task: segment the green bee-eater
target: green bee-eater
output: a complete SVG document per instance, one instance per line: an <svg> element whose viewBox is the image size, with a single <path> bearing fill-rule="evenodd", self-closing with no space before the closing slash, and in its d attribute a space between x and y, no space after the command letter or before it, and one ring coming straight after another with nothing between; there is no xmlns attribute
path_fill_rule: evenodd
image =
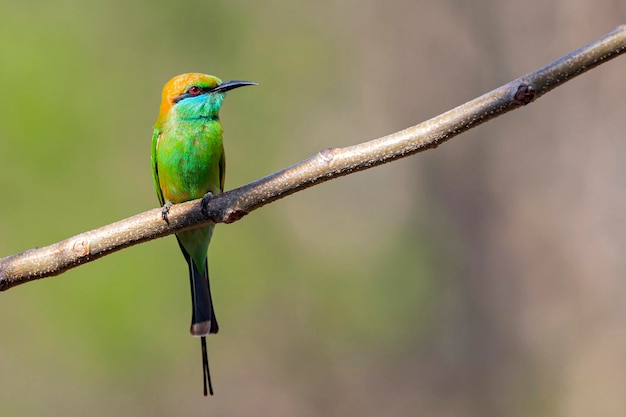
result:
<svg viewBox="0 0 626 417"><path fill-rule="evenodd" d="M222 138L223 129L219 119L219 113L226 91L255 83L244 81L223 81L213 76L195 73L178 75L166 83L163 89L159 115L154 128L151 154L153 177L156 192L163 209L163 218L166 222L168 209L173 204L203 197L208 193L217 194L223 192L225 175L225 159ZM213 396L213 391L209 370L205 336L219 331L213 307L209 283L207 260L207 252L214 225L175 234L189 268L192 299L192 321L190 331L193 336L200 336L202 349L204 396L209 391Z"/></svg>

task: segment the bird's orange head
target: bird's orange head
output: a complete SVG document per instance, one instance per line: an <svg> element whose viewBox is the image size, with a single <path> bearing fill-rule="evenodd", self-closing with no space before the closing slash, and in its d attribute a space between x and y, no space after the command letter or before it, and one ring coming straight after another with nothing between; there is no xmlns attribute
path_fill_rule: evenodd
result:
<svg viewBox="0 0 626 417"><path fill-rule="evenodd" d="M221 94L223 99L223 93L229 90L239 87L249 85L257 85L253 82L239 80L223 82L217 77L210 75L198 73L188 73L176 76L167 82L163 88L160 109L156 124L158 126L162 125L171 109L178 103L188 98L193 98L209 94ZM216 106L221 105L221 98Z"/></svg>

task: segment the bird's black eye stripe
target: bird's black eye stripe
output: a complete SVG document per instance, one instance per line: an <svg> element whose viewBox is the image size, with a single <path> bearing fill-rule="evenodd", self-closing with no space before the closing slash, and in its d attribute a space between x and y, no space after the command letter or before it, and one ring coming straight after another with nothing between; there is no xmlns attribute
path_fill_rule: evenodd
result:
<svg viewBox="0 0 626 417"><path fill-rule="evenodd" d="M209 92L213 89L212 88L206 87L191 86L183 93L176 97L172 100L173 103L177 103L182 100L189 97L196 97Z"/></svg>

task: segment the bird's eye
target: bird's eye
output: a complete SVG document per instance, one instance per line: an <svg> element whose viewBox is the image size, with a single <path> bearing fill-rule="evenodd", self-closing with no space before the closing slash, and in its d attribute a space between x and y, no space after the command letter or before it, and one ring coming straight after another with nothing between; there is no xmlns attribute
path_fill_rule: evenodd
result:
<svg viewBox="0 0 626 417"><path fill-rule="evenodd" d="M201 92L201 88L197 86L193 86L188 89L188 94L193 95L191 96L196 96L200 94Z"/></svg>

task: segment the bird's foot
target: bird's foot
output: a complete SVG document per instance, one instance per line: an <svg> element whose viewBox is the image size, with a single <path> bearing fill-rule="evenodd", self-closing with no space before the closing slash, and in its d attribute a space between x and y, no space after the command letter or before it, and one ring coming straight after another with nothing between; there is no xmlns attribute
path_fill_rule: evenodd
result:
<svg viewBox="0 0 626 417"><path fill-rule="evenodd" d="M208 206L210 202L214 196L212 192L207 192L203 197L201 203L201 211L206 218L212 219L208 211Z"/></svg>
<svg viewBox="0 0 626 417"><path fill-rule="evenodd" d="M168 225L169 223L168 215L171 207L172 207L173 203L169 202L166 202L162 208L161 215L162 218Z"/></svg>

